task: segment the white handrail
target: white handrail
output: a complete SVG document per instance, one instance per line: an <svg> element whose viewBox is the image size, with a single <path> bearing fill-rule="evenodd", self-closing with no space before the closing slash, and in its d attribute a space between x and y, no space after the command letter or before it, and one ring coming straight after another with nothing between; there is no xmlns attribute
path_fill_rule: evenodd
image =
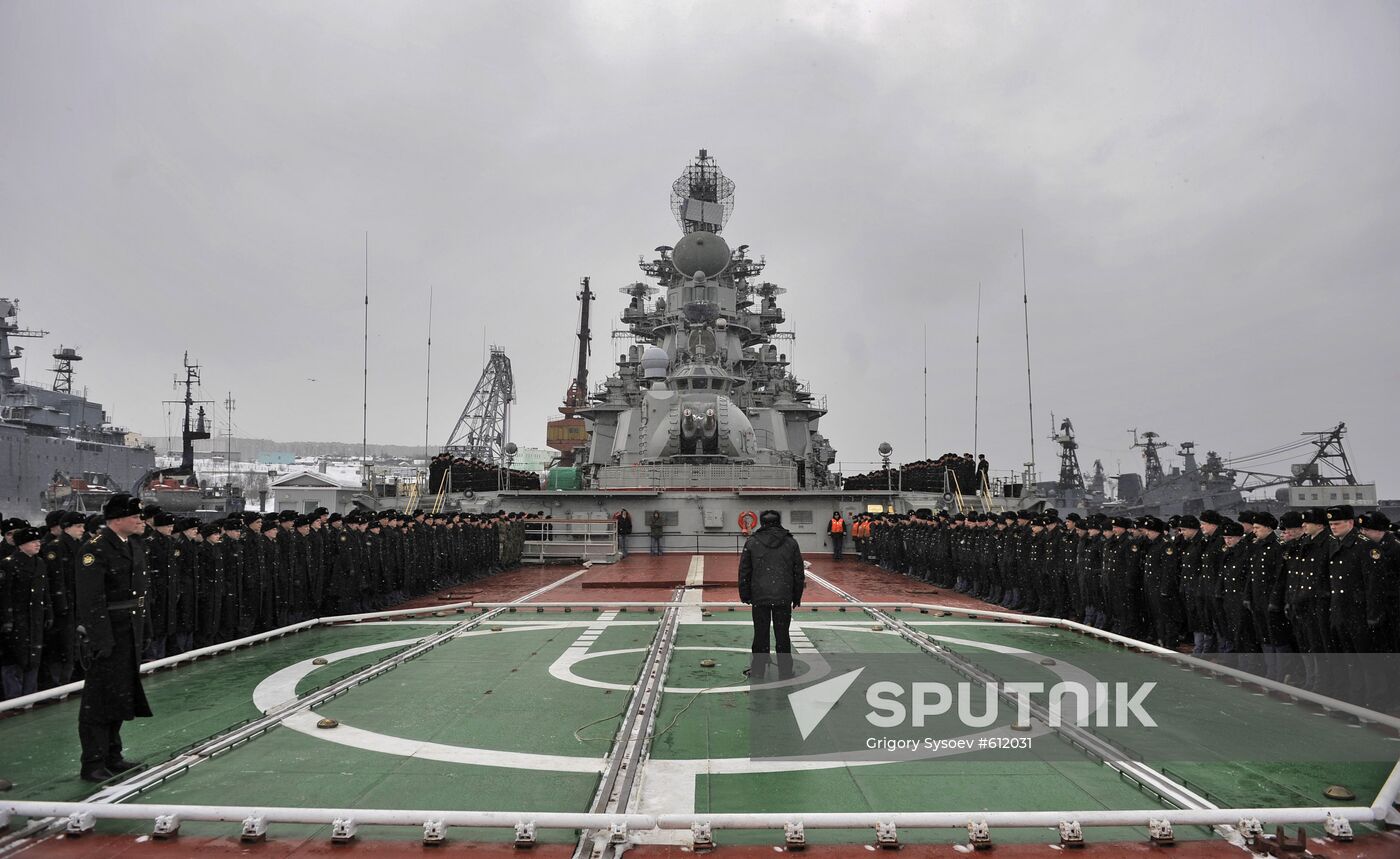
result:
<svg viewBox="0 0 1400 859"><path fill-rule="evenodd" d="M65 818L77 814L91 814L95 819L152 820L159 816L172 815L186 821L239 822L250 817L261 817L266 823L330 824L339 819L353 819L357 825L419 826L428 821L439 821L449 826L474 827L513 827L519 823L533 823L537 828L560 829L606 828L612 823L623 823L630 829L654 829L657 819L648 815L557 812L366 809L349 807L335 808L310 808L263 806L184 805L155 803L116 803L17 801L0 801L0 813L31 818Z"/></svg>
<svg viewBox="0 0 1400 859"><path fill-rule="evenodd" d="M1031 828L1056 826L1061 821L1076 821L1082 826L1146 826L1151 819L1167 820L1178 825L1238 825L1242 819L1254 818L1274 824L1321 823L1329 816L1360 822L1376 819L1370 807L1347 806L1343 807L1288 808L1103 810L1017 812L1013 811L802 813L662 814L656 817L660 829L689 829L695 823L707 823L717 829L782 829L786 824L800 822L807 829L852 829L873 827L878 823L894 823L897 827L920 828L963 828L971 821L982 821L993 827Z"/></svg>

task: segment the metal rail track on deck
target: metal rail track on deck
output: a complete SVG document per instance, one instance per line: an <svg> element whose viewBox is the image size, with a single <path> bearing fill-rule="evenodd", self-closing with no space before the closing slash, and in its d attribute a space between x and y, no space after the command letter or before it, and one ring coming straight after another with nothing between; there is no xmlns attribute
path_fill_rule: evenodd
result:
<svg viewBox="0 0 1400 859"><path fill-rule="evenodd" d="M85 804L98 805L119 803L184 772L196 765L270 730L289 716L314 707L464 634L485 622L509 611L509 607L519 605L577 578L584 571L577 571L497 608L480 614L439 633L426 637L408 648L386 657L323 688L298 697L268 711L261 717L197 745L193 748L121 782L103 788L85 800ZM27 826L13 834L0 838L0 851L18 841L38 834L63 822L52 818L32 820Z"/></svg>
<svg viewBox="0 0 1400 859"><path fill-rule="evenodd" d="M679 607L674 605L667 608L659 624L613 745L589 813L623 815L627 810L637 776L647 756L651 739L679 624ZM607 833L588 829L582 831L574 855L575 859L602 859L610 845L615 847L618 855L629 846L625 827L613 824ZM671 599L678 603L684 588L676 588Z"/></svg>
<svg viewBox="0 0 1400 859"><path fill-rule="evenodd" d="M1400 790L1400 765L1396 765L1370 807L1267 808L1249 809L1206 807L1168 809L1013 812L868 813L664 814L652 817L646 815L524 811L517 812L444 810L276 808L120 803L111 798L75 803L0 800L0 828L14 816L31 817L31 826L0 841L0 854L8 853L45 826L66 824L72 832L90 828L97 819L156 820L157 832L185 820L242 821L245 828L283 822L332 824L334 831L353 833L355 826L398 826L424 823L426 844L431 831L439 844L447 826L515 827L518 845L522 828L532 834L538 828L607 830L600 848L604 854L609 843L626 844L627 833L659 826L664 831L702 826L708 829L865 828L882 825L916 828L959 827L974 822L995 827L1039 827L1069 822L1086 826L1144 825L1152 819L1180 825L1217 825L1233 823L1243 834L1263 820L1273 823L1325 823L1330 835L1334 825L1349 832L1348 821L1400 825L1395 803ZM581 609L591 607L651 607L671 610L660 624L641 677L609 759L608 793L613 803L602 807L625 812L634 788L633 780L648 752L672 644L663 645L668 657L657 663L663 630L678 628L680 603L674 595L668 600L631 602L599 601L550 604ZM879 609L937 611L1073 630L1140 651L1179 659L1182 663L1324 703L1383 724L1397 724L1394 718L1299 690L1236 670L1182 655L1070 621L932 604L857 601L849 594L832 587L845 601L821 606L863 609L889 629L927 652L941 650L940 658L958 658L921 631ZM432 638L458 635L575 577L577 573L511 602L477 606L491 610ZM202 744L177 759L187 758L232 734ZM393 614L432 614L430 609L401 610ZM339 618L348 621L380 617L383 613ZM644 685L653 689L648 706L641 697ZM708 602L705 607L718 608L738 604ZM827 587L833 586L816 576L812 578ZM279 707L277 719L289 715ZM621 842L610 841L613 834L620 834ZM1147 789L1174 802L1151 786ZM399 661L413 658L402 652Z"/></svg>
<svg viewBox="0 0 1400 859"><path fill-rule="evenodd" d="M920 649L934 656L959 673L993 688L1003 700L1020 705L1028 702L1030 715L1096 759L1150 791L1161 799L1183 809L1194 810L1217 810L1218 806L1202 796L1143 763L1123 759L1123 751L1100 737L1075 725L1062 721L1057 725L1053 723L1048 708L1028 698L1023 701L1011 692L1004 689L999 677L935 642L931 636L877 608L866 606L861 609L874 619ZM859 602L854 596L809 571L807 577L853 604ZM1231 840L1237 837L1234 827L1222 824L1215 827L1221 836Z"/></svg>

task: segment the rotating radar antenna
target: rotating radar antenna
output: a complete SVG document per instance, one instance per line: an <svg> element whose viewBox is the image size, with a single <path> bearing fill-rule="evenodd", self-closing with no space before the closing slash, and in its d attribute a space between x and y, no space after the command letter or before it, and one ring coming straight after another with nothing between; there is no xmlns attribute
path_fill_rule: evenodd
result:
<svg viewBox="0 0 1400 859"><path fill-rule="evenodd" d="M489 360L482 372L477 384L444 448L449 453L494 464L503 462L506 458L509 404L515 400L513 377L510 360L503 350L492 346Z"/></svg>
<svg viewBox="0 0 1400 859"><path fill-rule="evenodd" d="M732 213L735 185L719 168L705 150L701 149L695 159L673 183L671 205L678 224L686 234L698 231L717 233L722 229Z"/></svg>

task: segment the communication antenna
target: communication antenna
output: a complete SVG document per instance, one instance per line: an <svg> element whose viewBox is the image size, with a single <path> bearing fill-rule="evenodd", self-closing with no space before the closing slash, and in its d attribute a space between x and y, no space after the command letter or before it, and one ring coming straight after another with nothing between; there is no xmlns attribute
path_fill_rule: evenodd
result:
<svg viewBox="0 0 1400 859"><path fill-rule="evenodd" d="M431 336L433 312L433 289L430 284L427 330L425 396L425 464L431 457L431 452L429 431L430 421L431 380L431 363L432 341Z"/></svg>
<svg viewBox="0 0 1400 859"><path fill-rule="evenodd" d="M364 318L363 363L362 422L362 471L365 477L365 482L368 486L367 429L368 397L368 335L369 303L369 246L368 231L364 233Z"/></svg>
<svg viewBox="0 0 1400 859"><path fill-rule="evenodd" d="M923 428L924 432L923 447L923 458L928 459L928 370L927 347L927 323L923 327Z"/></svg>
<svg viewBox="0 0 1400 859"><path fill-rule="evenodd" d="M982 286L979 281L977 303L975 349L974 413L974 438L973 451L974 455L981 453L978 446L980 387L980 311Z"/></svg>
<svg viewBox="0 0 1400 859"><path fill-rule="evenodd" d="M1021 229L1021 242L1023 277L1023 305L1025 332L1028 395L1028 402L1030 437L1030 470L1033 478L1035 473L1035 441L1031 367L1031 356L1029 338L1028 292L1027 283L1024 229Z"/></svg>

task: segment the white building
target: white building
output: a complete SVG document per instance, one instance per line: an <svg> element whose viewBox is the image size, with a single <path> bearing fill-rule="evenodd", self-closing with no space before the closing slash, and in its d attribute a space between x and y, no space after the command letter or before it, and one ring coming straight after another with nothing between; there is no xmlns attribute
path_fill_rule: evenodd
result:
<svg viewBox="0 0 1400 859"><path fill-rule="evenodd" d="M271 482L270 510L293 510L299 513L308 513L321 506L332 512L344 513L352 509L352 498L363 490L358 482L350 483L321 473L309 471L296 471L278 477Z"/></svg>

